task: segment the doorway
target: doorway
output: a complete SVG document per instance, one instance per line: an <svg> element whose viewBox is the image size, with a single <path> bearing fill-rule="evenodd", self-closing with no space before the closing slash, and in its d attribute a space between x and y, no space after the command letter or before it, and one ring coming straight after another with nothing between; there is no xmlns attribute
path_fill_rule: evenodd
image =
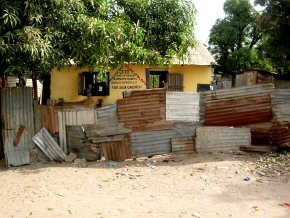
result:
<svg viewBox="0 0 290 218"><path fill-rule="evenodd" d="M158 88L164 88L166 85L168 78L168 71L152 70L148 70L147 73L147 88L151 89Z"/></svg>

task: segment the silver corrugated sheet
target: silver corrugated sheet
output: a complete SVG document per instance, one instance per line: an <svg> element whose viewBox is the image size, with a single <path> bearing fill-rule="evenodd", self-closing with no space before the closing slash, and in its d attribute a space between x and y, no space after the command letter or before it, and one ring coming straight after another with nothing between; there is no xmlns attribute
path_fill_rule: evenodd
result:
<svg viewBox="0 0 290 218"><path fill-rule="evenodd" d="M274 91L274 84L272 83L267 83L265 84L260 84L249 86L239 87L235 88L225 89L213 91L207 91L203 92L203 93L205 97L205 101L219 100L223 99L222 100L234 98L248 97L253 95L260 94L268 94Z"/></svg>
<svg viewBox="0 0 290 218"><path fill-rule="evenodd" d="M34 133L34 120L33 103L32 88L23 87L21 88L3 88L1 91L1 106L2 126L2 130L4 149L6 160L8 166L18 166L30 163L29 150L35 146L32 140L32 137ZM20 143L15 147L13 143L15 139L17 133L20 126L24 126L25 128L23 133L20 139Z"/></svg>
<svg viewBox="0 0 290 218"><path fill-rule="evenodd" d="M171 140L172 148L172 152L175 153L179 153L183 154L188 153L193 153L195 149L194 140L195 139L189 139L186 137L184 138L172 138Z"/></svg>
<svg viewBox="0 0 290 218"><path fill-rule="evenodd" d="M117 107L116 103L111 105L107 105L103 107L96 110L96 125L93 127L92 134L96 136L107 136L123 134L130 133L131 129L124 127L124 123L119 123L117 113Z"/></svg>
<svg viewBox="0 0 290 218"><path fill-rule="evenodd" d="M215 59L213 57L207 49L202 43L198 42L196 46L196 48L189 48L187 53L180 59L176 58L173 60L173 64L194 65L207 65L207 66L211 65L215 65L216 63Z"/></svg>
<svg viewBox="0 0 290 218"><path fill-rule="evenodd" d="M194 144L194 140L196 132L196 128L200 125L198 123L194 122L177 122L176 121L174 131L175 129L175 137L171 139L172 148L172 152L177 153L193 153L195 145Z"/></svg>
<svg viewBox="0 0 290 218"><path fill-rule="evenodd" d="M197 129L196 144L196 151L199 152L219 152L226 151L239 150L240 145L241 146L250 146L251 144L251 135L250 128L240 128L220 127L198 127Z"/></svg>
<svg viewBox="0 0 290 218"><path fill-rule="evenodd" d="M54 140L46 128L42 128L32 139L36 144L49 159L52 160L61 161L65 159L66 157L65 153L62 150L59 146Z"/></svg>
<svg viewBox="0 0 290 218"><path fill-rule="evenodd" d="M186 137L190 139L192 139L194 138L196 133L196 128L200 125L194 122L177 122L176 121L174 130L176 131L176 137L182 137L180 138Z"/></svg>
<svg viewBox="0 0 290 218"><path fill-rule="evenodd" d="M82 110L78 109L68 109L70 110L66 110L58 111L58 119L59 131L59 135L60 145L64 152L67 153L68 151L67 147L66 130L66 125L77 125L94 124L95 122L95 110L93 109L86 109Z"/></svg>
<svg viewBox="0 0 290 218"><path fill-rule="evenodd" d="M170 153L171 151L171 140L175 135L175 131L173 130L165 130L161 131L141 132L135 132L131 133L131 138L133 154L139 157L160 154Z"/></svg>
<svg viewBox="0 0 290 218"><path fill-rule="evenodd" d="M274 105L278 103L289 102L290 100L290 89L275 89L272 93L272 104Z"/></svg>
<svg viewBox="0 0 290 218"><path fill-rule="evenodd" d="M286 121L289 122L290 122L290 102L285 102L283 103L277 103L272 106L272 110L274 115L275 121L282 122Z"/></svg>
<svg viewBox="0 0 290 218"><path fill-rule="evenodd" d="M166 95L166 120L169 121L180 121L195 122L199 122L199 118L200 108L199 104L200 102L200 97L199 93L179 92L167 92Z"/></svg>

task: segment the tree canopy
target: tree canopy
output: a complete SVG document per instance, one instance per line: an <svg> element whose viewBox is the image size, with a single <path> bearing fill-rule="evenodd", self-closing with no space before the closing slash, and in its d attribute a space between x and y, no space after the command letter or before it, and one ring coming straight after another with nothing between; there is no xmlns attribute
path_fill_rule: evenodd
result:
<svg viewBox="0 0 290 218"><path fill-rule="evenodd" d="M266 55L271 61L274 67L280 72L284 73L289 72L290 58L290 42L289 38L290 34L290 0L256 0L255 3L264 6L265 8L260 18L259 22L259 26L263 34L263 41L264 39L263 49Z"/></svg>
<svg viewBox="0 0 290 218"><path fill-rule="evenodd" d="M19 75L28 74L37 75L47 73L55 66L63 66L73 62L79 66L96 67L100 69L114 68L128 62L155 64L161 64L169 60L176 55L180 56L186 52L188 47L195 45L194 29L195 23L195 7L189 0L110 0L27 0L23 1L15 0L0 0L0 73L12 72Z"/></svg>
<svg viewBox="0 0 290 218"><path fill-rule="evenodd" d="M263 56L259 49L262 37L261 31L259 31L258 22L260 16L248 0L227 0L224 4L224 11L226 15L224 19L218 19L211 30L209 38L209 44L211 52L212 52L220 65L216 70L221 72L225 75L230 74L234 71L257 67L270 69L267 61Z"/></svg>

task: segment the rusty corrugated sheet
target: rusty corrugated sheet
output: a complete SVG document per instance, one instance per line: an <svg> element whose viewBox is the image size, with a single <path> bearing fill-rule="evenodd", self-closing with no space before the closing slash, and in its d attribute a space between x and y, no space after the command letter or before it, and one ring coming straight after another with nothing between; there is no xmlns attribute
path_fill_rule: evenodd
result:
<svg viewBox="0 0 290 218"><path fill-rule="evenodd" d="M239 126L258 123L268 122L272 120L271 99L270 94L273 89L273 84L260 84L258 85L241 87L224 90L205 92L205 120L204 124L207 126Z"/></svg>
<svg viewBox="0 0 290 218"><path fill-rule="evenodd" d="M205 115L205 126L239 126L256 123L261 123L270 121L272 118L271 106L271 102L270 95L266 94L258 95L257 94L250 97L238 98L234 99L220 100L216 101L206 102Z"/></svg>
<svg viewBox="0 0 290 218"><path fill-rule="evenodd" d="M172 149L171 148L171 140L176 134L174 130L163 130L159 131L139 132L135 132L131 133L131 138L133 154L139 157L160 154L170 153Z"/></svg>
<svg viewBox="0 0 290 218"><path fill-rule="evenodd" d="M41 150L50 160L63 161L66 157L65 153L62 150L59 146L54 140L53 138L45 127L43 127L35 136L34 135L32 139Z"/></svg>
<svg viewBox="0 0 290 218"><path fill-rule="evenodd" d="M272 134L273 130L273 123L271 122L266 122L268 123L264 123L247 125L248 129L249 127L251 131L251 141L252 145L256 145L271 146L273 145L273 138Z"/></svg>
<svg viewBox="0 0 290 218"><path fill-rule="evenodd" d="M23 87L25 88L3 88L1 91L1 106L2 128L2 135L6 160L8 166L18 166L31 163L30 162L29 152L34 146L32 139L34 132L34 122L33 101L32 88ZM24 126L24 131L17 146L14 146L14 141L20 126Z"/></svg>
<svg viewBox="0 0 290 218"><path fill-rule="evenodd" d="M290 148L290 123L288 122L275 122L273 128L273 144L281 148L285 148L286 147Z"/></svg>
<svg viewBox="0 0 290 218"><path fill-rule="evenodd" d="M195 147L197 152L217 152L228 151L239 150L240 146L251 146L251 135L250 128L234 128L224 127L218 126L220 127L198 127L196 135L196 145Z"/></svg>
<svg viewBox="0 0 290 218"><path fill-rule="evenodd" d="M145 90L143 91L132 91L131 96L117 101L117 105L119 122L124 123L126 127L131 128L137 131L147 130L151 128L156 122L162 129L162 123L166 124L166 113L165 115L166 107L165 108L166 100L166 95L165 90Z"/></svg>
<svg viewBox="0 0 290 218"><path fill-rule="evenodd" d="M104 155L106 160L118 161L122 161L126 159L128 159L132 157L132 150L130 136L128 135L121 141L117 141L105 142L101 143L103 149Z"/></svg>
<svg viewBox="0 0 290 218"><path fill-rule="evenodd" d="M61 110L57 112L58 114L59 133L59 137L60 145L64 152L67 153L68 151L67 145L66 130L66 125L79 125L94 124L95 122L95 110L93 109L87 109L83 108L85 109L77 109Z"/></svg>
<svg viewBox="0 0 290 218"><path fill-rule="evenodd" d="M58 132L58 116L57 112L54 111L54 107L52 106L41 105L40 108L41 114L41 118L42 126L48 129L48 131L52 134L54 134Z"/></svg>
<svg viewBox="0 0 290 218"><path fill-rule="evenodd" d="M166 120L169 121L178 121L195 122L199 122L200 107L199 102L200 104L200 95L199 93L179 92L167 92L166 95Z"/></svg>
<svg viewBox="0 0 290 218"><path fill-rule="evenodd" d="M207 91L203 92L204 97L206 102L214 100L222 100L236 98L248 97L254 95L259 94L263 94L268 95L268 94L273 92L275 87L273 83L267 83L265 84L256 84L258 85L239 87L235 88L225 89L213 91Z"/></svg>
<svg viewBox="0 0 290 218"><path fill-rule="evenodd" d="M172 152L175 153L185 154L188 153L193 153L195 150L195 146L194 139L190 139L186 137L184 138L172 138L171 140L172 148Z"/></svg>

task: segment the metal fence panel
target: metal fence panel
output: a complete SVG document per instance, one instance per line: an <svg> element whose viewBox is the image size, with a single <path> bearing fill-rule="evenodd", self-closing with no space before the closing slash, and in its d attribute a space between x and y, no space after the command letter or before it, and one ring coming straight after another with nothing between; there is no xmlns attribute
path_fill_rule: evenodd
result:
<svg viewBox="0 0 290 218"><path fill-rule="evenodd" d="M32 139L42 151L50 160L54 160L61 161L65 159L66 157L65 153L62 150L59 146L54 140L46 128L42 128Z"/></svg>
<svg viewBox="0 0 290 218"><path fill-rule="evenodd" d="M165 90L161 90L157 89L158 90L152 90L132 91L129 97L125 97L124 99L120 99L117 101L118 117L120 122L124 123L126 127L130 128L136 131L151 130L153 125L158 123L159 127L161 123L166 124L166 97Z"/></svg>
<svg viewBox="0 0 290 218"><path fill-rule="evenodd" d="M34 133L34 120L33 101L32 88L22 87L24 88L3 88L1 91L1 106L2 126L2 130L4 149L6 160L8 166L18 166L30 163L29 150L33 148L34 144L32 140L32 137ZM20 139L18 145L14 145L16 137ZM21 126L25 128L22 134L18 135L20 131Z"/></svg>
<svg viewBox="0 0 290 218"><path fill-rule="evenodd" d="M290 89L275 89L272 93L271 98L272 96L272 104L274 105L278 103L289 102L290 102Z"/></svg>
<svg viewBox="0 0 290 218"><path fill-rule="evenodd" d="M59 131L59 135L60 145L64 152L67 153L68 151L67 145L66 130L66 125L77 125L94 124L95 122L95 110L93 109L80 110L80 109L74 109L69 110L64 110L58 111L58 119Z"/></svg>
<svg viewBox="0 0 290 218"><path fill-rule="evenodd" d="M237 88L224 89L213 91L204 91L203 93L205 97L205 101L219 100L223 99L222 100L234 98L248 97L257 94L257 93L262 94L268 94L273 92L275 87L273 83L267 83L265 84L259 84L250 86L236 87Z"/></svg>
<svg viewBox="0 0 290 218"><path fill-rule="evenodd" d="M166 95L166 120L169 121L178 121L195 122L199 122L199 118L200 108L199 104L200 102L200 97L199 93L177 92L167 92Z"/></svg>
<svg viewBox="0 0 290 218"><path fill-rule="evenodd" d="M251 144L251 135L250 128L235 128L223 127L219 126L221 127L198 127L197 129L196 144L196 151L199 152L219 152L226 151L239 150L240 146L250 146Z"/></svg>
<svg viewBox="0 0 290 218"><path fill-rule="evenodd" d="M209 92L204 92L203 95L205 98L205 118L204 124L207 126L241 126L251 124L268 122L272 120L271 99L270 95L274 87L272 83L268 84L262 84L229 89Z"/></svg>
<svg viewBox="0 0 290 218"><path fill-rule="evenodd" d="M171 151L171 140L175 135L175 131L173 130L164 130L162 131L140 132L135 132L131 133L131 138L133 154L139 157L142 156L148 156L157 154L161 154L170 153Z"/></svg>

